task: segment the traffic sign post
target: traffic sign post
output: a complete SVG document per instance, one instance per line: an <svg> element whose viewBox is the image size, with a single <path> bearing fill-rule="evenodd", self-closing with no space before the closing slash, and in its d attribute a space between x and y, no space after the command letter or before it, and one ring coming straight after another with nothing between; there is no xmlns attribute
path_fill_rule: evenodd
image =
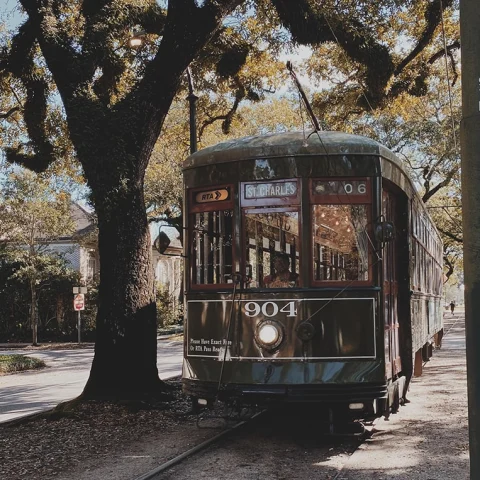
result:
<svg viewBox="0 0 480 480"><path fill-rule="evenodd" d="M77 324L78 336L78 343L81 344L81 311L85 309L85 297L86 287L73 287L74 298L73 303L74 310L78 312ZM78 293L81 291L83 293Z"/></svg>

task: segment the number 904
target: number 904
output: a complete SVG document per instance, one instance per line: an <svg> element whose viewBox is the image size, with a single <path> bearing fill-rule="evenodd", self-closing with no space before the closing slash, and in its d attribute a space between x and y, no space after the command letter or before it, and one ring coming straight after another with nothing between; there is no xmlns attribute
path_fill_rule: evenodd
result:
<svg viewBox="0 0 480 480"><path fill-rule="evenodd" d="M297 310L295 301L291 301L287 303L281 308L277 303L272 301L268 301L261 304L257 302L247 302L244 307L246 316L250 317L254 317L260 315L260 313L265 317L272 317L276 316L279 312L288 314L287 317L293 317L297 316Z"/></svg>

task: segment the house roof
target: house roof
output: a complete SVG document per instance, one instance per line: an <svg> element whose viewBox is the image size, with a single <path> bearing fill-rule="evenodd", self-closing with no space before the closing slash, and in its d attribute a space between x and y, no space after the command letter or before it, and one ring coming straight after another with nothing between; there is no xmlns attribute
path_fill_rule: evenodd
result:
<svg viewBox="0 0 480 480"><path fill-rule="evenodd" d="M77 203L71 203L70 210L72 218L75 224L75 231L74 235L83 235L92 231L94 227L93 216L85 209Z"/></svg>
<svg viewBox="0 0 480 480"><path fill-rule="evenodd" d="M84 237L90 234L95 232L95 227L94 218L93 214L89 212L84 208L80 205L72 202L70 205L70 214L74 223L74 230L72 234L63 236L58 238L57 242L76 240L80 237Z"/></svg>

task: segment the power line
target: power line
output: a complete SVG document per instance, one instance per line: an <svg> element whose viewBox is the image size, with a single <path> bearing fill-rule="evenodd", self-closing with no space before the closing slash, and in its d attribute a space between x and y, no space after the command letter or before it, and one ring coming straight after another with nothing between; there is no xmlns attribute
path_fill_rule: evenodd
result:
<svg viewBox="0 0 480 480"><path fill-rule="evenodd" d="M443 205L439 206L426 206L427 209L446 208L461 208L461 205Z"/></svg>

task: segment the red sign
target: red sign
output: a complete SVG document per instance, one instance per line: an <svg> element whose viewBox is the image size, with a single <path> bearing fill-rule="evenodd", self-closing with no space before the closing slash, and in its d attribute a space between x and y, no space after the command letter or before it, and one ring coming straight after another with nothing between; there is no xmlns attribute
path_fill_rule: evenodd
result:
<svg viewBox="0 0 480 480"><path fill-rule="evenodd" d="M85 309L85 301L84 294L75 294L73 304L75 312L76 311L80 311Z"/></svg>

